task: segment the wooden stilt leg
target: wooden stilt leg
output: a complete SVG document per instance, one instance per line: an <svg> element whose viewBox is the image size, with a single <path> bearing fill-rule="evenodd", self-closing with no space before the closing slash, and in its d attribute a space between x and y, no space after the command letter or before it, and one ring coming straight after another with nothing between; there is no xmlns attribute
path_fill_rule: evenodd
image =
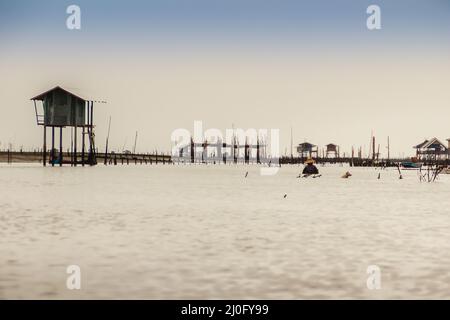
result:
<svg viewBox="0 0 450 320"><path fill-rule="evenodd" d="M51 145L52 147L50 155L51 155L51 164L53 168L55 164L54 157L55 159L54 149L55 151L55 127L52 127L52 143Z"/></svg>
<svg viewBox="0 0 450 320"><path fill-rule="evenodd" d="M64 128L60 127L60 143L59 150L60 148L59 157L59 163L60 167L62 167L63 161L63 141L62 143L63 139L63 129Z"/></svg>
<svg viewBox="0 0 450 320"><path fill-rule="evenodd" d="M74 166L77 166L77 127L75 124L74 131Z"/></svg>
<svg viewBox="0 0 450 320"><path fill-rule="evenodd" d="M82 166L85 166L85 128L83 125L82 132Z"/></svg>
<svg viewBox="0 0 450 320"><path fill-rule="evenodd" d="M43 165L45 168L46 164L46 159L47 155L46 151L47 147L46 142L47 138L46 140L46 130L47 128L44 124L44 136L43 140L44 138L43 145Z"/></svg>

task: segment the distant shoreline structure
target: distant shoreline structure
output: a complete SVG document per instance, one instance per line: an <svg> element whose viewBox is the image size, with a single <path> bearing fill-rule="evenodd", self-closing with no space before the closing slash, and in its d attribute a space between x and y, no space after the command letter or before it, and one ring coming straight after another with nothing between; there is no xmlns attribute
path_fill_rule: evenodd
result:
<svg viewBox="0 0 450 320"><path fill-rule="evenodd" d="M224 162L212 157L205 160L198 159L193 162L188 158L179 158L161 153L116 153L112 152L107 154L103 153L97 153L99 164L103 163L106 165L151 165L155 164L180 165L198 164L219 165L236 165L240 164L247 165L277 166L282 165L301 165L306 161L307 157L297 157L283 156L275 159L261 159L257 162L256 159L246 159L243 157L235 158L230 161ZM321 164L345 164L356 167L396 167L400 164L406 161L411 161L410 157L394 159L378 159L374 161L371 159L361 157L341 157L337 158L321 157L314 157L316 163ZM39 151L0 151L0 163L36 163L42 164L43 154L41 150ZM441 159L443 160L421 161L421 163L428 164L450 165L450 159ZM66 152L63 157L72 158L70 152ZM51 157L48 157L48 163L51 163ZM45 154L51 154L48 150ZM81 154L77 154L80 160Z"/></svg>

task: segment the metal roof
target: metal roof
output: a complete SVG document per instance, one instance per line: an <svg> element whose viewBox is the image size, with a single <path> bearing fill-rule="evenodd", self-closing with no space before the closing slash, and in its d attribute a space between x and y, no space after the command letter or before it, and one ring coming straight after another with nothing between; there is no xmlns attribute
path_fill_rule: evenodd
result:
<svg viewBox="0 0 450 320"><path fill-rule="evenodd" d="M423 146L429 142L429 140L425 140L425 141L415 146L414 147L414 148L419 149L423 147Z"/></svg>
<svg viewBox="0 0 450 320"><path fill-rule="evenodd" d="M446 146L440 141L436 138L434 138L429 141L429 142L422 146L422 148L428 148L435 144L438 144L442 146L446 149Z"/></svg>
<svg viewBox="0 0 450 320"><path fill-rule="evenodd" d="M301 143L297 146L308 147L313 147L317 146L308 142L303 142L305 143Z"/></svg>
<svg viewBox="0 0 450 320"><path fill-rule="evenodd" d="M446 149L447 149L446 145L443 144L440 140L436 138L433 138L429 140L426 140L422 143L414 147L414 148L419 149L427 149L436 144L440 145Z"/></svg>
<svg viewBox="0 0 450 320"><path fill-rule="evenodd" d="M87 101L99 103L106 103L106 101L100 99L88 98L88 96L84 94L79 93L77 89L70 89L70 91L60 86L57 86L40 94L30 99L31 100L36 100L43 101L46 95L51 92L55 90L61 90L84 101Z"/></svg>

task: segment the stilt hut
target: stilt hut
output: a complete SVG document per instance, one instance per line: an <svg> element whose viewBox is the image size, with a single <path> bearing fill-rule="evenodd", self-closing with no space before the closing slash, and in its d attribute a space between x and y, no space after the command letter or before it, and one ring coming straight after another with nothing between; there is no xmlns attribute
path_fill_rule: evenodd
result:
<svg viewBox="0 0 450 320"><path fill-rule="evenodd" d="M339 158L339 146L335 144L331 143L326 145L326 157L327 159L330 155L334 157L335 158Z"/></svg>
<svg viewBox="0 0 450 320"><path fill-rule="evenodd" d="M87 164L92 165L97 165L95 150L94 117L94 102L106 103L103 101L96 101L68 91L58 86L32 98L35 110L37 124L43 127L43 165L46 166L48 162L53 166L57 165L70 164L74 166ZM70 159L65 159L63 155L63 129L70 128L72 140L70 152L65 155ZM47 129L51 128L51 149L49 157L47 157ZM59 128L59 153L55 147L55 130ZM81 156L77 148L79 144L78 139L80 135L81 139ZM86 137L89 143L86 146Z"/></svg>
<svg viewBox="0 0 450 320"><path fill-rule="evenodd" d="M436 138L432 138L431 140L426 140L420 144L415 146L416 152L416 157L421 160L440 160L448 158L448 148L440 141Z"/></svg>
<svg viewBox="0 0 450 320"><path fill-rule="evenodd" d="M313 144L308 142L304 142L304 143L299 144L297 148L297 151L300 157L303 158L309 157L310 158L314 157L318 157L318 148L317 146Z"/></svg>

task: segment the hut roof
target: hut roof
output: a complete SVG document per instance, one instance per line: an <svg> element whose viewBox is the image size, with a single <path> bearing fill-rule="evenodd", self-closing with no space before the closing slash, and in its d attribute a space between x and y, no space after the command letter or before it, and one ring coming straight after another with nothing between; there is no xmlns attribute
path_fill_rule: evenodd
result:
<svg viewBox="0 0 450 320"><path fill-rule="evenodd" d="M84 101L90 101L100 103L106 103L106 102L100 99L88 98L88 95L78 92L78 90L77 89L73 89L67 90L60 86L57 86L40 94L30 99L31 100L36 100L43 101L47 94L53 91L57 90L61 90L75 97Z"/></svg>
<svg viewBox="0 0 450 320"><path fill-rule="evenodd" d="M446 149L447 148L440 140L436 138L433 138L429 140L426 140L422 143L414 147L414 148L418 149L422 149L433 148L433 146L438 145L439 145Z"/></svg>
<svg viewBox="0 0 450 320"><path fill-rule="evenodd" d="M316 145L306 142L302 143L301 144L300 142L299 147L308 148L315 147Z"/></svg>
<svg viewBox="0 0 450 320"><path fill-rule="evenodd" d="M434 138L432 139L427 143L423 146L421 147L424 148L429 148L435 145L439 145L445 148L446 150L446 146L439 140L440 139Z"/></svg>
<svg viewBox="0 0 450 320"><path fill-rule="evenodd" d="M331 143L330 143L325 146L329 147L327 146L332 146L337 147L338 145Z"/></svg>
<svg viewBox="0 0 450 320"><path fill-rule="evenodd" d="M429 142L429 140L425 140L425 141L413 147L413 148L418 149L422 148L423 146Z"/></svg>

